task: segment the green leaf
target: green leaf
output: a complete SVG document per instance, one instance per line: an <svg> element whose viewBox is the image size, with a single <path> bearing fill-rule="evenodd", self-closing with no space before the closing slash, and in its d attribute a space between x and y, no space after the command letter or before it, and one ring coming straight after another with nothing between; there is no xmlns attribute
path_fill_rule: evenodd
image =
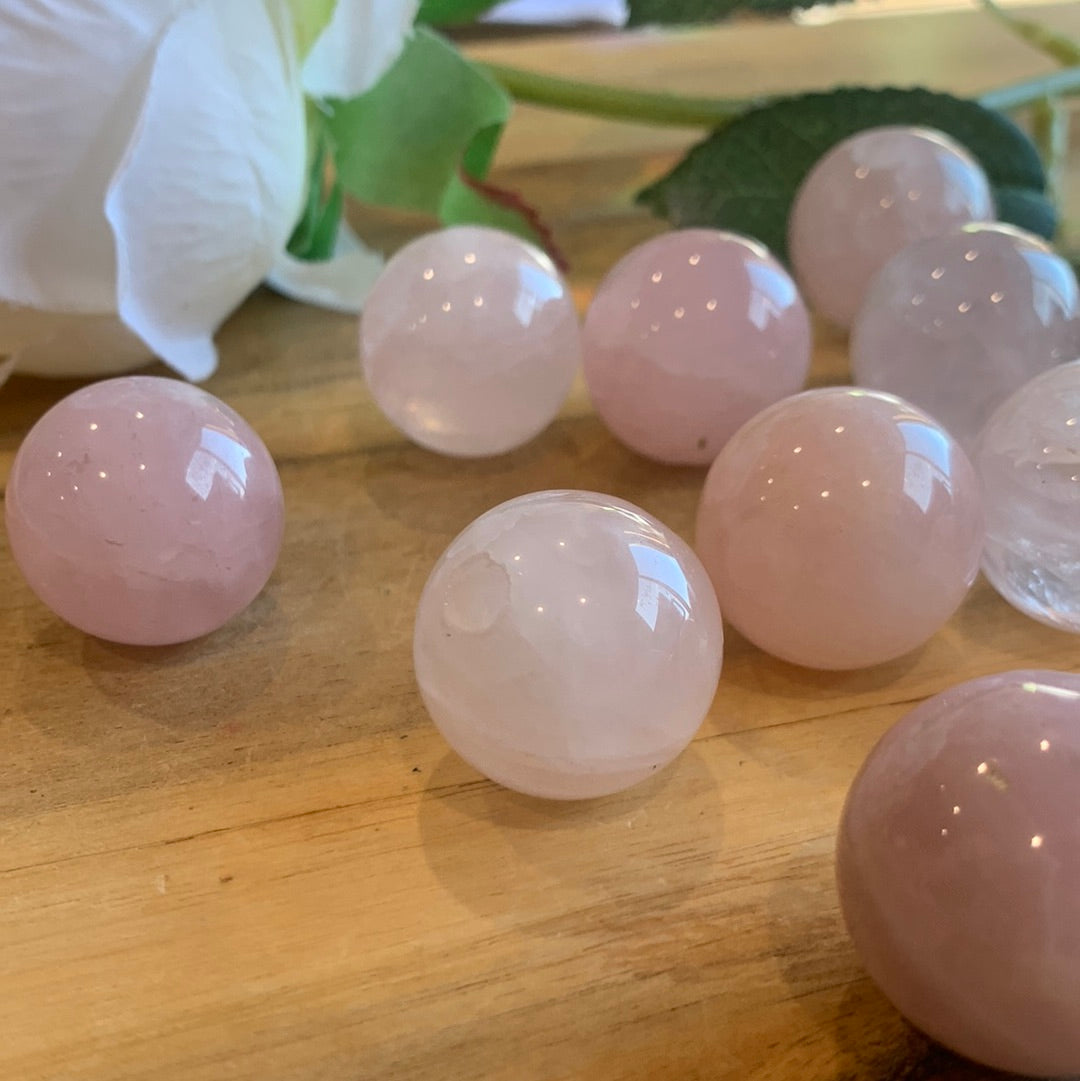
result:
<svg viewBox="0 0 1080 1081"><path fill-rule="evenodd" d="M741 11L763 14L782 14L816 4L819 0L629 0L628 26L684 24L704 24L719 21ZM839 0L822 0L827 3Z"/></svg>
<svg viewBox="0 0 1080 1081"><path fill-rule="evenodd" d="M330 139L320 114L316 111L309 111L309 138L312 145L305 203L300 219L286 245L287 251L296 258L308 261L322 261L331 258L334 252L344 208L344 194L340 180L335 177L327 193L326 188L328 158L331 148Z"/></svg>
<svg viewBox="0 0 1080 1081"><path fill-rule="evenodd" d="M309 117L309 137L312 143L311 160L309 166L305 203L299 220L287 244L287 251L297 258L306 259L311 246L314 231L321 215L324 178L329 147L325 131L316 117L313 124Z"/></svg>
<svg viewBox="0 0 1080 1081"><path fill-rule="evenodd" d="M444 223L474 222L509 229L536 242L537 233L524 213L509 213L504 205L485 197L477 185L486 178L501 134L512 109L512 99L496 82L430 29L419 27L396 63L370 92L348 101L327 101L325 123L333 143L337 174L348 193L368 203L432 213Z"/></svg>
<svg viewBox="0 0 1080 1081"><path fill-rule="evenodd" d="M1045 194L1030 189L1011 187L995 187L994 194L999 219L1022 227L1030 232L1050 240L1054 238L1058 223L1058 214L1054 205Z"/></svg>
<svg viewBox="0 0 1080 1081"><path fill-rule="evenodd" d="M307 250L303 257L309 261L321 261L330 259L334 254L344 207L344 192L340 182L335 182L331 187L330 191L313 225Z"/></svg>
<svg viewBox="0 0 1080 1081"><path fill-rule="evenodd" d="M425 23L435 26L445 26L458 25L471 22L497 4L500 0L423 0L416 19L417 23Z"/></svg>
<svg viewBox="0 0 1080 1081"><path fill-rule="evenodd" d="M785 259L787 218L798 187L815 162L837 142L867 128L888 125L919 125L943 131L968 149L981 164L994 188L1000 218L1046 237L1053 235L1056 212L1046 193L1046 176L1037 151L1025 134L1006 117L973 102L921 89L880 89L846 88L827 93L815 93L783 99L746 113L696 146L670 174L638 194L638 201L678 226L704 225L729 229L755 237Z"/></svg>

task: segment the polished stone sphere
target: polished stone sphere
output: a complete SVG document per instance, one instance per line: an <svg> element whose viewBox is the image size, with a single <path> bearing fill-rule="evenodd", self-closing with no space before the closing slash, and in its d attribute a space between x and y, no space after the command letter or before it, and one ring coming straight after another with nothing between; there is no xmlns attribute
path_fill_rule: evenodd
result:
<svg viewBox="0 0 1080 1081"><path fill-rule="evenodd" d="M691 229L662 234L631 251L604 278L587 313L584 330L584 372L594 407L609 429L632 450L664 463L696 465L709 464L737 428L762 408L803 388L809 365L812 345L809 317L791 277L757 241L717 230Z"/></svg>
<svg viewBox="0 0 1080 1081"><path fill-rule="evenodd" d="M696 548L713 581L725 618L758 647L787 661L812 668L853 669L881 663L911 651L931 637L957 609L977 574L983 533L980 492L974 468L956 442L927 415L893 396L843 387L804 392L773 405L745 424L717 457L706 478L697 517Z"/></svg>
<svg viewBox="0 0 1080 1081"><path fill-rule="evenodd" d="M274 568L282 542L284 511L281 483L269 452L253 429L226 404L194 386L164 377L125 377L92 384L61 400L29 432L16 455L6 491L6 523L12 555L32 589L60 618L99 638L135 645L161 645L185 641L212 632L245 608L262 589Z"/></svg>
<svg viewBox="0 0 1080 1081"><path fill-rule="evenodd" d="M1016 671L974 679L928 699L896 724L872 750L851 787L839 827L837 877L844 916L856 948L870 976L910 1022L952 1050L994 1068L1043 1078L1080 1075L1080 820L1075 803L1080 786L1080 675L1048 671Z"/></svg>
<svg viewBox="0 0 1080 1081"><path fill-rule="evenodd" d="M891 392L928 411L968 449L995 407L1029 379L1054 365L1080 357L1080 290L1071 267L1041 239L1010 226L992 223L971 225L913 243L891 259L876 278L853 325L850 346L852 373L857 384Z"/></svg>
<svg viewBox="0 0 1080 1081"><path fill-rule="evenodd" d="M581 360L580 326L568 287L547 255L521 239L488 227L460 226L421 236L392 256L367 298L360 326L360 349L363 371L371 394L386 417L411 440L429 449L451 456L478 457L500 454L526 443L550 424L565 400Z"/></svg>
<svg viewBox="0 0 1080 1081"><path fill-rule="evenodd" d="M988 531L982 564L985 575L1004 598L1025 614L1059 629L1080 633L1080 360L1050 369L1024 385L993 413L978 442L975 459L983 484Z"/></svg>
<svg viewBox="0 0 1080 1081"><path fill-rule="evenodd" d="M643 780L675 758L691 740L710 707L721 669L723 636L719 610L708 577L694 553L677 535L639 508L610 496L578 491L550 491L518 497L480 516L451 543L432 571L421 596L415 624L414 655L416 678L430 715L450 745L476 769L505 786L533 796L576 800L615 792Z"/></svg>
<svg viewBox="0 0 1080 1081"><path fill-rule="evenodd" d="M922 128L893 126L865 130L841 142L820 159L800 185L789 219L789 249L795 276L808 303L819 314L841 328L849 327L860 307L872 279L891 257L914 241L974 221L992 220L996 215L990 186L982 169L966 150L942 133Z"/></svg>

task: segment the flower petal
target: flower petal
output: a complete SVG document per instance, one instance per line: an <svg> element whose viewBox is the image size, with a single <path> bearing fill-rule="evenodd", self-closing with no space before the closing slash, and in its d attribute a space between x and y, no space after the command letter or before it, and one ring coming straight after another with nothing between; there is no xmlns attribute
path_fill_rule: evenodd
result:
<svg viewBox="0 0 1080 1081"><path fill-rule="evenodd" d="M344 221L339 227L334 255L327 261L307 261L296 259L283 250L267 278L267 284L276 291L292 299L347 313L359 313L367 295L382 269L385 261L380 254L364 246Z"/></svg>
<svg viewBox="0 0 1080 1081"><path fill-rule="evenodd" d="M106 186L133 128L149 73L149 64L157 38L184 0L6 0L0 8L0 132L4 132L0 162L0 297L22 304L79 311L108 311L116 305L113 243L102 209Z"/></svg>
<svg viewBox="0 0 1080 1081"><path fill-rule="evenodd" d="M352 98L370 89L400 54L419 7L419 0L338 0L331 19L315 43L303 66L303 84L307 93L316 97Z"/></svg>
<svg viewBox="0 0 1080 1081"><path fill-rule="evenodd" d="M298 218L303 192L306 156L304 107L294 53L291 17L283 0L201 0L175 19L160 43L138 126L108 190L105 207L116 241L118 305L121 318L170 365L191 379L205 379L217 365L212 336L221 323L269 271Z"/></svg>

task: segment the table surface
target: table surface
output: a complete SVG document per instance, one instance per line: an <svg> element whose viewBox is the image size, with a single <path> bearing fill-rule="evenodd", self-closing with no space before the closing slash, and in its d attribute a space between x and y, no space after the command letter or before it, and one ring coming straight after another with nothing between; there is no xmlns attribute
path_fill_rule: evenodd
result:
<svg viewBox="0 0 1080 1081"><path fill-rule="evenodd" d="M1020 666L1080 668L1076 639L1025 620L980 581L960 611L922 650L884 667L844 674L812 673L770 659L730 632L720 692L695 741L669 769L628 793L586 804L547 804L492 785L450 753L427 719L414 687L410 654L413 611L428 570L451 537L484 509L520 493L559 486L604 490L637 503L687 535L703 472L648 464L617 445L591 414L580 386L553 427L520 452L472 464L441 459L405 443L374 410L357 371L354 321L259 292L222 330L222 371L207 385L254 422L278 460L289 507L284 553L269 586L249 611L206 640L150 652L97 642L67 627L34 600L0 539L0 1072L3 1081L166 1079L278 1081L555 1081L755 1081L987 1077L912 1033L861 973L840 921L831 871L835 827L847 785L870 746L912 704L958 680ZM483 56L593 76L725 93L855 80L925 80L964 91L1049 70L1048 64L980 14L960 12L898 20L841 20L826 27L756 26L583 44L571 38L475 46ZM523 110L508 135L500 178L543 207L570 259L579 304L619 254L660 227L630 208L628 192L663 169L693 133L649 131ZM0 394L0 477L29 425L74 384L14 378ZM845 381L844 342L822 331L811 382ZM390 247L427 225L421 220L369 216L358 223ZM1070 4L1049 12L1056 24L1080 33L1080 9Z"/></svg>

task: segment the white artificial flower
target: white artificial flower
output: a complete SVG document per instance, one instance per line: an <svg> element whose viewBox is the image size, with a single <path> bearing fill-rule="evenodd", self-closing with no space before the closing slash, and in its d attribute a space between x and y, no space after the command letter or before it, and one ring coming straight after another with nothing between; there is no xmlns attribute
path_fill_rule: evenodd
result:
<svg viewBox="0 0 1080 1081"><path fill-rule="evenodd" d="M105 374L133 367L155 354L190 379L205 379L217 366L213 335L225 318L268 274L288 294L355 311L378 269L379 260L343 231L337 258L314 269L288 257L284 248L301 212L308 161L304 95L351 97L368 89L399 54L419 0L5 0L0 9L0 296L0 352L20 370L45 374ZM299 56L298 26L318 18L312 10L326 13L307 57Z"/></svg>

